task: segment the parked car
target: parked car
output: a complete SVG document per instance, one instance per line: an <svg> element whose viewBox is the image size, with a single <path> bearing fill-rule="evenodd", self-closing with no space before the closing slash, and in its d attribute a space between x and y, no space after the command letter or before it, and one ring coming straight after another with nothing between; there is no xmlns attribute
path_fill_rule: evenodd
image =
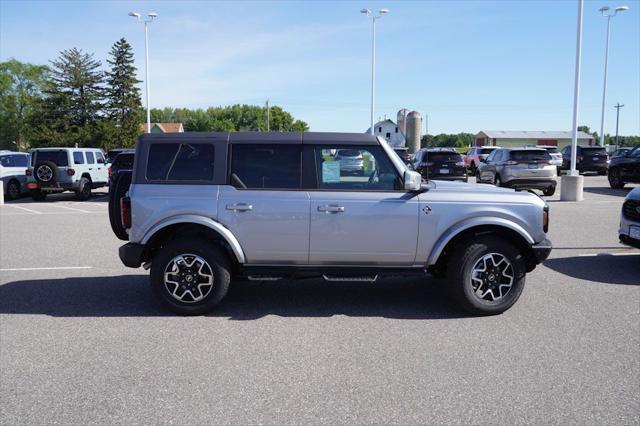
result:
<svg viewBox="0 0 640 426"><path fill-rule="evenodd" d="M600 175L606 175L608 166L608 156L605 148L598 146L581 146L577 146L576 163L576 168L580 173L589 172L596 172ZM565 170L569 170L571 165L571 144L562 149L563 162L562 169Z"/></svg>
<svg viewBox="0 0 640 426"><path fill-rule="evenodd" d="M419 173L426 179L449 180L458 180L467 182L468 178L467 174L467 170L461 155L452 149L430 148L425 148L418 151L413 157L412 168Z"/></svg>
<svg viewBox="0 0 640 426"><path fill-rule="evenodd" d="M25 153L8 151L4 150L0 152L0 178L3 184L5 199L9 200L13 200L17 198L22 194L27 192L25 170L28 166L29 162L29 154Z"/></svg>
<svg viewBox="0 0 640 426"><path fill-rule="evenodd" d="M350 281L373 282L383 275L423 276L426 271L446 278L448 287L459 306L474 314L487 315L502 313L516 302L523 290L526 273L549 256L552 244L546 238L549 216L548 205L535 194L442 181L423 182L419 174L408 169L383 139L367 134L319 133L268 133L236 132L222 133L143 134L138 140L133 174L120 173L109 201L116 236L128 242L119 249L120 258L127 267L150 267L152 291L166 307L180 314L203 314L222 301L232 281L239 276L258 281L320 276L327 281ZM356 151L375 160L364 177L346 173L331 152Z"/></svg>
<svg viewBox="0 0 640 426"><path fill-rule="evenodd" d="M623 204L622 209L619 230L619 238L622 243L636 248L640 248L640 187L636 187L631 191L627 195Z"/></svg>
<svg viewBox="0 0 640 426"><path fill-rule="evenodd" d="M622 189L626 183L640 183L640 146L637 146L623 155L613 156L610 161L608 174L608 178L611 188Z"/></svg>
<svg viewBox="0 0 640 426"><path fill-rule="evenodd" d="M340 149L336 151L335 160L339 162L341 172L353 173L358 174L364 174L364 158L362 152L357 149Z"/></svg>
<svg viewBox="0 0 640 426"><path fill-rule="evenodd" d="M408 165L411 163L413 156L409 153L408 152L408 148L406 147L393 147L393 149L398 155L403 162Z"/></svg>
<svg viewBox="0 0 640 426"><path fill-rule="evenodd" d="M476 147L472 148L464 155L463 160L467 168L471 174L475 175L478 167L493 151L499 148L495 146L484 146L480 147Z"/></svg>
<svg viewBox="0 0 640 426"><path fill-rule="evenodd" d="M133 149L126 150L120 151L118 155L113 159L108 169L109 187L111 188L115 180L120 173L125 172L132 172L135 155L135 150Z"/></svg>
<svg viewBox="0 0 640 426"><path fill-rule="evenodd" d="M550 146L538 145L537 148L541 148L546 150L550 154L551 158L551 164L556 167L558 177L560 175L563 163L563 156L556 146Z"/></svg>
<svg viewBox="0 0 640 426"><path fill-rule="evenodd" d="M106 186L108 182L108 173L103 154L99 149L91 148L38 148L31 151L31 164L25 171L28 180L27 188L31 190L31 196L35 201L44 201L49 193L58 193L66 191L74 191L79 200L86 200L90 198L92 189Z"/></svg>
<svg viewBox="0 0 640 426"><path fill-rule="evenodd" d="M107 164L111 164L120 153L125 152L131 151L134 149L130 148L114 148L109 150L108 150L106 155L105 158Z"/></svg>
<svg viewBox="0 0 640 426"><path fill-rule="evenodd" d="M614 159L612 158L617 157L623 156L622 157L629 153L633 148L631 147L622 147L624 148L619 148L614 151L610 156L610 159Z"/></svg>
<svg viewBox="0 0 640 426"><path fill-rule="evenodd" d="M551 155L543 148L523 148L501 148L491 153L478 169L476 177L478 183L490 183L500 186L522 189L541 189L546 197L555 194L557 172L556 167L551 164Z"/></svg>

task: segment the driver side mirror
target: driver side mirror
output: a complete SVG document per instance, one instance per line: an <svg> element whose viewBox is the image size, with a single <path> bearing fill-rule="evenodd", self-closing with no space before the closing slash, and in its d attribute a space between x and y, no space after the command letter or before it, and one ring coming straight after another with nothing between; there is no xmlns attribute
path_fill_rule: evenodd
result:
<svg viewBox="0 0 640 426"><path fill-rule="evenodd" d="M421 189L422 178L420 173L408 170L404 172L403 180L404 178L404 189L408 191L420 191Z"/></svg>

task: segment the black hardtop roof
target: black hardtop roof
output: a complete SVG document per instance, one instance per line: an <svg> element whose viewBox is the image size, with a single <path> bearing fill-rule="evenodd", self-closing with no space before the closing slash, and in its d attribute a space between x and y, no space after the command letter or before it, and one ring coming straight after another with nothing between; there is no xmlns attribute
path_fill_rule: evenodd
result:
<svg viewBox="0 0 640 426"><path fill-rule="evenodd" d="M330 144L365 145L375 145L379 144L377 137L369 134L355 133L321 132L185 132L183 133L172 133L144 134L140 136L139 141L144 143L155 142L182 142L191 140L200 142L205 140L217 143L246 144L276 143L283 144L314 144L319 145Z"/></svg>

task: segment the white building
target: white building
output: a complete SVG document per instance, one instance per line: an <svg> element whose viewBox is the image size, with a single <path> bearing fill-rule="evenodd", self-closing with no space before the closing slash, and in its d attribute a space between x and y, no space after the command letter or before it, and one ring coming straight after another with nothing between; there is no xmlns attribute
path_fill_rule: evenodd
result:
<svg viewBox="0 0 640 426"><path fill-rule="evenodd" d="M391 147L406 147L406 140L405 136L399 126L390 119L385 119L375 124L374 129L374 135L384 137ZM370 128L368 128L366 133L370 133Z"/></svg>

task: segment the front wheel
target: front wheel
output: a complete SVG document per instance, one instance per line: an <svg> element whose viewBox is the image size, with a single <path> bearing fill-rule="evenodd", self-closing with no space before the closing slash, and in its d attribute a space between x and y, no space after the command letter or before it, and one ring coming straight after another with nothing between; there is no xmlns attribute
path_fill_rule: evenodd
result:
<svg viewBox="0 0 640 426"><path fill-rule="evenodd" d="M170 310L181 315L201 315L213 309L224 297L227 293L231 278L231 270L228 258L218 247L204 240L196 238L183 238L171 242L159 250L154 257L151 270L151 286L154 293L161 303Z"/></svg>
<svg viewBox="0 0 640 426"><path fill-rule="evenodd" d="M91 192L92 190L91 185L92 185L90 180L84 177L82 179L81 177L79 188L77 192L76 190L76 198L81 201L85 201L91 198Z"/></svg>
<svg viewBox="0 0 640 426"><path fill-rule="evenodd" d="M622 179L620 172L617 168L616 168L609 170L608 179L611 188L616 189L620 189L624 188L625 184L625 183Z"/></svg>
<svg viewBox="0 0 640 426"><path fill-rule="evenodd" d="M502 313L515 304L524 289L526 270L524 260L518 249L508 241L502 238L491 236L486 236L475 239L462 241L455 247L450 256L447 266L447 279L450 293L455 302L464 310L475 315L494 315Z"/></svg>

